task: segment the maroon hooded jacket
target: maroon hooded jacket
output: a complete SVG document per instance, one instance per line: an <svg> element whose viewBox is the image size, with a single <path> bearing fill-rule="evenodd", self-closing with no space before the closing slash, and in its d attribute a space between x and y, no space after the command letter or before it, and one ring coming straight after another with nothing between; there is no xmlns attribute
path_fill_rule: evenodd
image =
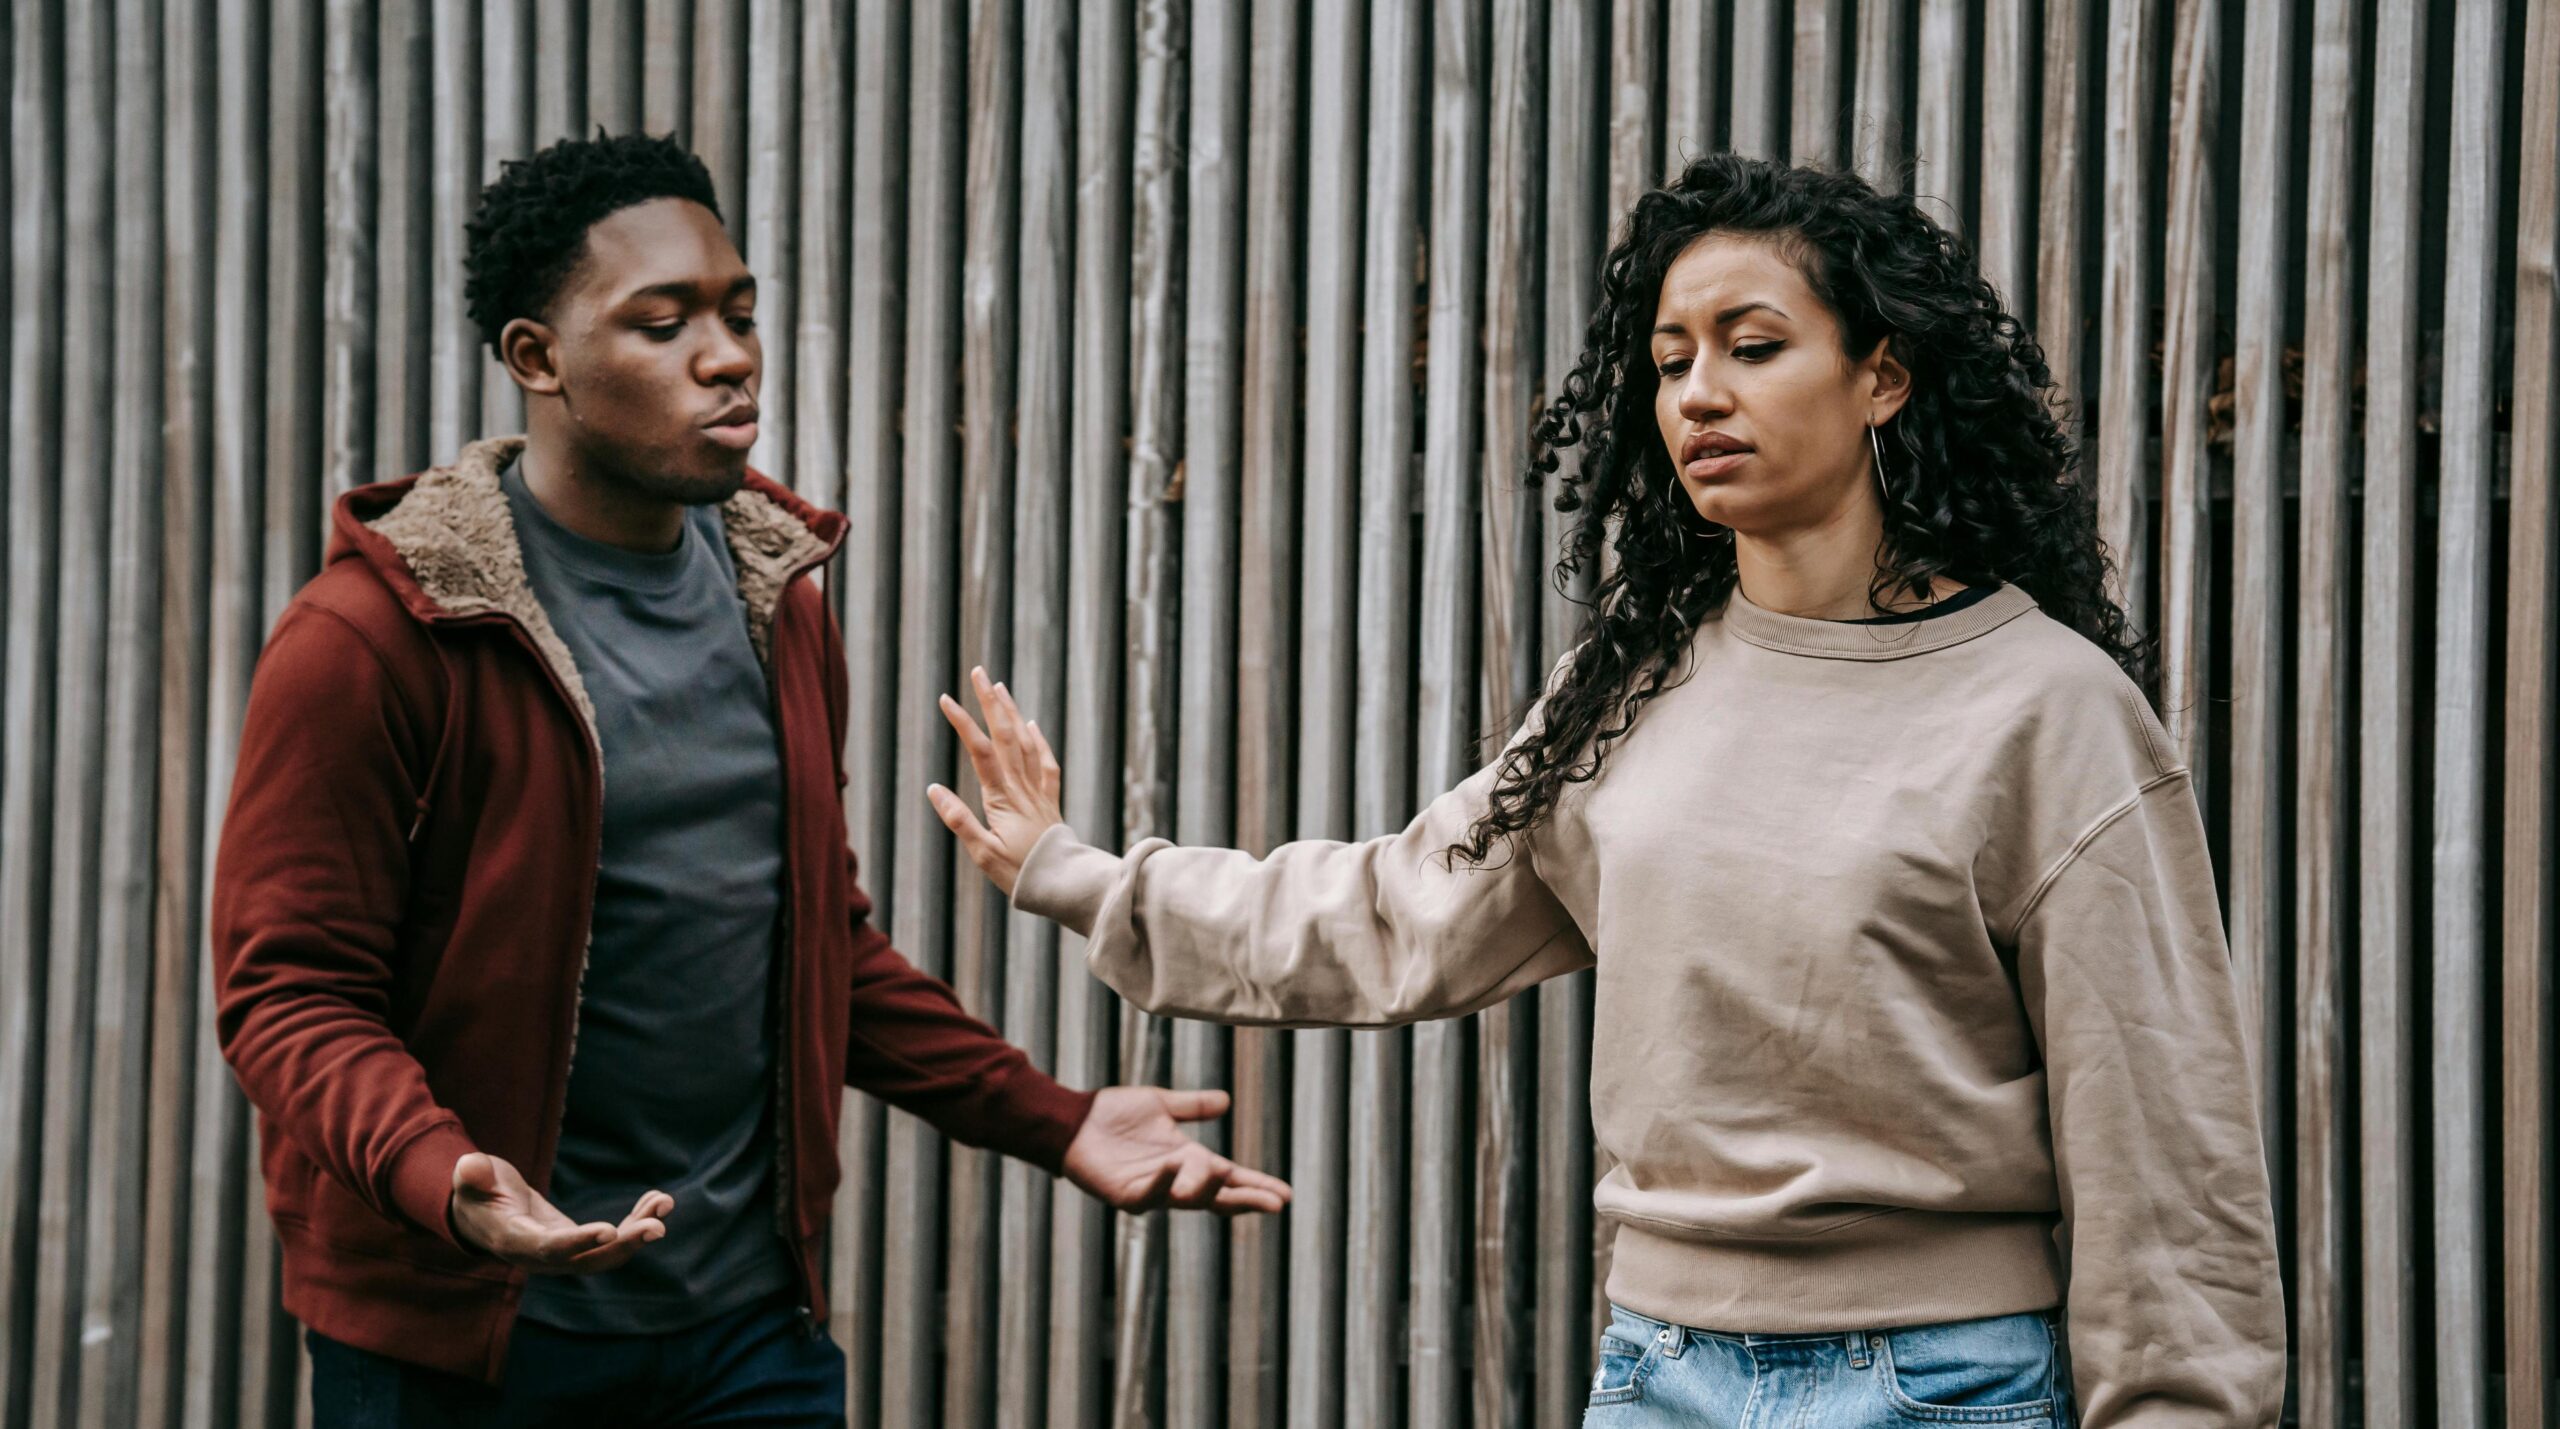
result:
<svg viewBox="0 0 2560 1429"><path fill-rule="evenodd" d="M602 769L580 673L532 593L498 476L522 439L472 444L452 467L350 492L338 502L326 565L280 618L255 673L215 871L211 929L220 1045L262 1119L262 1170L282 1247L284 1308L327 1337L398 1359L496 1382L526 1273L455 1243L445 1215L455 1160L477 1149L509 1160L537 1190L548 1185L565 1103L600 850ZM721 511L755 648L770 679L784 782L785 889L778 945L777 1211L798 1253L808 1313L823 1315L820 1253L839 1172L835 1144L843 1086L869 1091L971 1145L995 1147L1056 1171L1092 1100L1044 1076L869 926L840 803L848 683L841 641L812 573L838 550L846 521L753 474ZM686 1048L667 1048L668 1076L683 1076Z"/></svg>

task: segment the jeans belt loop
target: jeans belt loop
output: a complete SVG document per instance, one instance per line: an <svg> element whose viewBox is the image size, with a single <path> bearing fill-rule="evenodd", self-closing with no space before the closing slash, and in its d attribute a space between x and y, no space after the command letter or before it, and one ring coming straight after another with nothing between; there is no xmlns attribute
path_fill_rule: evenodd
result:
<svg viewBox="0 0 2560 1429"><path fill-rule="evenodd" d="M1873 1357L1868 1333L1861 1331L1852 1331L1844 1336L1844 1343L1848 1354L1850 1367L1859 1370L1867 1369Z"/></svg>

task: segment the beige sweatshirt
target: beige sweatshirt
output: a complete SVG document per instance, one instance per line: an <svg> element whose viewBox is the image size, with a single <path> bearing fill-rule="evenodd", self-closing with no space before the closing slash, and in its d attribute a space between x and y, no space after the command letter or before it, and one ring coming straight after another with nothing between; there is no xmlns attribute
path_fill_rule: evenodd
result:
<svg viewBox="0 0 2560 1429"><path fill-rule="evenodd" d="M1734 598L1697 632L1673 683L1525 841L1474 869L1441 856L1488 804L1491 766L1433 802L1402 833L1358 843L1299 841L1260 857L1148 839L1117 857L1053 828L1021 869L1017 903L1087 934L1093 972L1148 1011L1244 1024L1371 1026L1462 1015L1588 965L1597 967L1591 1098L1598 1141L1618 1163L1595 1191L1598 1211L1618 1222L1609 1297L1663 1321L1734 1332L1841 1332L2064 1307L2083 1425L2274 1425L2284 1380L2284 1324L2266 1174L2211 864L2190 778L2142 695L2102 652L2008 587L1965 609L1922 622L1871 626L1789 617Z"/></svg>

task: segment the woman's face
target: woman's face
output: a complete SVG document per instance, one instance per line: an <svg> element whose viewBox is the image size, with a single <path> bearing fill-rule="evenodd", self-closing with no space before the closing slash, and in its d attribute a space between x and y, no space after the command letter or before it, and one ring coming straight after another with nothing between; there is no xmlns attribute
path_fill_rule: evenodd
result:
<svg viewBox="0 0 2560 1429"><path fill-rule="evenodd" d="M1659 297L1650 351L1659 378L1654 405L1662 437L1684 490L1702 518L1745 535L1766 538L1865 514L1882 519L1872 480L1868 425L1888 419L1909 395L1909 376L1880 342L1875 352L1851 361L1837 322L1775 242L1766 236L1707 233L1689 244L1667 270Z"/></svg>

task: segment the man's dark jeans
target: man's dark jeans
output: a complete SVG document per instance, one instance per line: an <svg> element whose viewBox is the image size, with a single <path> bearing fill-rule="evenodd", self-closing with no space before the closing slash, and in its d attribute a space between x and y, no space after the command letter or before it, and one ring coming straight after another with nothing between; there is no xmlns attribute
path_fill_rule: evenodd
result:
<svg viewBox="0 0 2560 1429"><path fill-rule="evenodd" d="M814 1334L790 1302L768 1300L680 1332L660 1335L588 1335L521 1320L513 1332L504 1382L496 1389L350 1347L310 1332L314 1429L532 1429L550 1425L647 1429L651 1426L721 1426L725 1429L842 1429L846 1368L841 1352L823 1332Z"/></svg>

